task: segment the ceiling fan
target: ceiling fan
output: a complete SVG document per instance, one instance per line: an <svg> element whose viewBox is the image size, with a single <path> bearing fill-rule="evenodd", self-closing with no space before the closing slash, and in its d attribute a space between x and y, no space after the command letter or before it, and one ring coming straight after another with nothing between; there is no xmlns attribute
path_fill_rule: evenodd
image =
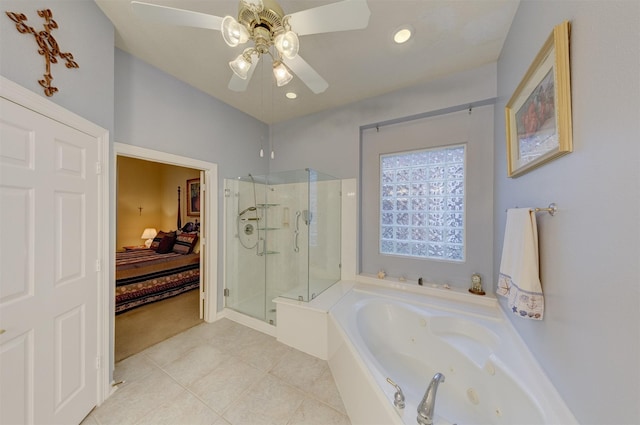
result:
<svg viewBox="0 0 640 425"><path fill-rule="evenodd" d="M130 3L135 13L148 20L176 25L210 29L221 31L225 41L229 46L233 47L252 41L253 45L248 47L229 64L233 72L228 88L237 92L246 90L260 57L267 54L272 58L274 76L279 87L287 84L293 77L290 71L294 73L316 94L324 92L329 84L298 54L299 46L298 36L332 32L362 29L367 27L370 13L366 0L345 0L285 15L281 7L276 0L240 0L237 20L231 16L221 17L203 13L148 3L135 0Z"/></svg>

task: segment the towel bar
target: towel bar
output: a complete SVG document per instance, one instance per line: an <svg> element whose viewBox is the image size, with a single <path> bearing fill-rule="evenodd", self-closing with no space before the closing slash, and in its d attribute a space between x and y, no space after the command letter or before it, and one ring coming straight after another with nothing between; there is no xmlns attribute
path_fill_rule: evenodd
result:
<svg viewBox="0 0 640 425"><path fill-rule="evenodd" d="M555 203L551 203L547 208L535 208L535 212L545 211L549 213L552 217L553 216L556 214L557 210L557 206Z"/></svg>
<svg viewBox="0 0 640 425"><path fill-rule="evenodd" d="M545 211L549 213L552 216L554 216L558 210L557 206L555 203L551 203L547 208L535 208L533 209L536 213Z"/></svg>

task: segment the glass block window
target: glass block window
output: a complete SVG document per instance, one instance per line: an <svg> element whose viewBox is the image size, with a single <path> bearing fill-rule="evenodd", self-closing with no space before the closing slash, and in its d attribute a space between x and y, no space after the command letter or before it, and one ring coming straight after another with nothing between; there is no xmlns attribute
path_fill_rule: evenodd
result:
<svg viewBox="0 0 640 425"><path fill-rule="evenodd" d="M381 155L380 162L380 253L405 256L454 261L464 261L465 243L464 221L465 213L465 145L450 146L450 147Z"/></svg>

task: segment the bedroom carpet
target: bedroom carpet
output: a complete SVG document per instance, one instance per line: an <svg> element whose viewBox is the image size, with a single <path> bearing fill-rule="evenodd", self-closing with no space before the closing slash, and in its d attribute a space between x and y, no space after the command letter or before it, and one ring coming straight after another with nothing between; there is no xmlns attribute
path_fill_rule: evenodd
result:
<svg viewBox="0 0 640 425"><path fill-rule="evenodd" d="M183 294L134 309L115 316L115 362L118 362L149 347L203 322L199 317L198 297L199 290L193 290Z"/></svg>

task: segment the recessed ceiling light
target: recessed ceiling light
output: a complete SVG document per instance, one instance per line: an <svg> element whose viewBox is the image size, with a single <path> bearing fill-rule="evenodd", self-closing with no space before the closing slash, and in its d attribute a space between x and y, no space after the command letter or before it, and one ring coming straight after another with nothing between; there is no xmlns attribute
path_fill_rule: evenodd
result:
<svg viewBox="0 0 640 425"><path fill-rule="evenodd" d="M407 25L399 28L394 32L393 39L395 43L400 44L407 42L411 37L412 35L412 27Z"/></svg>
<svg viewBox="0 0 640 425"><path fill-rule="evenodd" d="M297 98L297 94L293 92L287 92L285 96L289 99L295 99Z"/></svg>

